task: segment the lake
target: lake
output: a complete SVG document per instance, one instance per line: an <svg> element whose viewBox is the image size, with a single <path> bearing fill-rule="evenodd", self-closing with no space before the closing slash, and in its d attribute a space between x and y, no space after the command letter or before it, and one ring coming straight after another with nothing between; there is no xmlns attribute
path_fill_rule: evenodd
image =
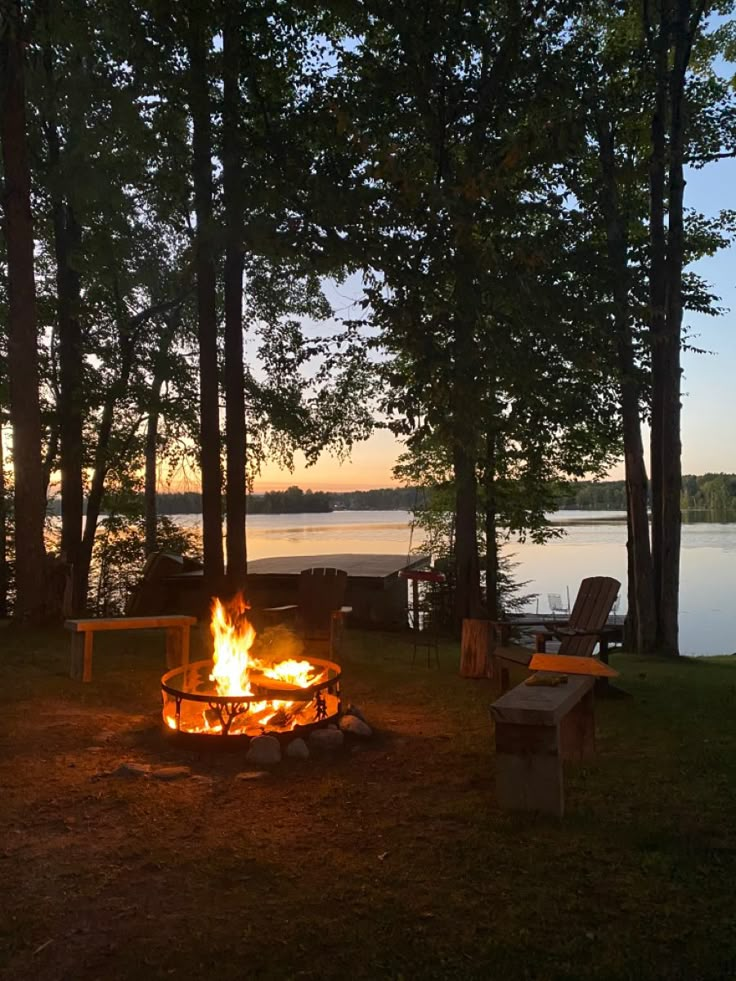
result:
<svg viewBox="0 0 736 981"><path fill-rule="evenodd" d="M567 590L573 602L581 579L591 575L609 575L624 583L618 613L623 614L626 608L626 528L623 512L563 511L550 516L551 520L564 526L566 535L543 546L512 541L504 549L518 564L513 573L518 581L529 581L523 592L539 594L527 607L528 611L549 614L548 594L560 594L565 602ZM736 523L699 520L682 524L680 627L681 652L685 654L729 654L736 651ZM248 558L347 552L407 554L421 545L421 530L410 531L410 514L400 511L340 511L324 514L248 515ZM196 528L201 524L199 515L171 516L184 527Z"/></svg>

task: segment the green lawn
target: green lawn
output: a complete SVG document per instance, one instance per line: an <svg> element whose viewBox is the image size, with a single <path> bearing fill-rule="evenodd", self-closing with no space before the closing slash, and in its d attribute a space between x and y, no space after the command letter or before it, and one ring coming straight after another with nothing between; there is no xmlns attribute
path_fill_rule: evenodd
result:
<svg viewBox="0 0 736 981"><path fill-rule="evenodd" d="M95 681L85 687L67 678L68 636L61 631L20 635L6 628L0 635L0 889L0 975L16 978L357 979L714 979L736 978L736 928L732 887L736 879L736 658L685 660L672 664L622 655L611 657L631 698L597 704L598 756L590 765L566 769L567 814L563 821L499 813L495 801L490 684L459 678L457 645L443 645L441 670L412 661L407 641L394 635L348 632L344 654L344 696L362 707L377 733L363 751L283 764L264 781L239 783L234 777L246 767L238 753L187 753L160 738L158 681L164 660L162 634L99 634L95 641ZM183 763L212 780L171 782L101 776L124 760Z"/></svg>

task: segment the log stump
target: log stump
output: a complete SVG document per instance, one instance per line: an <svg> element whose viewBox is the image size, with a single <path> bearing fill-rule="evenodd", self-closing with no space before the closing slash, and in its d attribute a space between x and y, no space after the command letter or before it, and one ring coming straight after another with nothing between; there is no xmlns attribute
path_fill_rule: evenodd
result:
<svg viewBox="0 0 736 981"><path fill-rule="evenodd" d="M493 670L491 654L495 646L495 631L493 622L489 620L475 619L464 619L462 626L460 669L460 676L470 678L492 678Z"/></svg>

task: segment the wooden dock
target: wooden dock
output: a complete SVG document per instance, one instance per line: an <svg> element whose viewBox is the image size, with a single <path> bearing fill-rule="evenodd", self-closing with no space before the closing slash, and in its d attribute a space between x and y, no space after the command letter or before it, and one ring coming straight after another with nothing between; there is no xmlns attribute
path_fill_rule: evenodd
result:
<svg viewBox="0 0 736 981"><path fill-rule="evenodd" d="M407 623L407 583L399 576L402 571L418 568L429 564L429 555L334 553L331 554L280 556L257 559L249 562L245 594L256 615L259 608L284 605L296 602L298 578L302 570L314 567L331 567L345 570L348 574L346 605L353 607L350 622L358 626L392 629L403 629ZM210 598L203 594L201 569L165 577L166 612L187 613L200 617L207 617Z"/></svg>

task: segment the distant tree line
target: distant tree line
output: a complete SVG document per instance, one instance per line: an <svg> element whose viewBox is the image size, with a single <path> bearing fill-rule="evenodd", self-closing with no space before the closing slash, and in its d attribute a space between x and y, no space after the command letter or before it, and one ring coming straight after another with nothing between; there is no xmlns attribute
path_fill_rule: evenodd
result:
<svg viewBox="0 0 736 981"><path fill-rule="evenodd" d="M336 510L419 510L425 506L425 492L410 487L374 489L365 491L337 492L318 492L293 486L283 491L270 491L263 494L249 494L247 500L247 511L251 514L314 513ZM202 495L197 492L165 492L157 495L157 510L160 515L202 514ZM143 513L144 497L140 494L132 496L128 510L136 514ZM57 516L61 514L61 500L57 497L48 501L48 513Z"/></svg>
<svg viewBox="0 0 736 981"><path fill-rule="evenodd" d="M718 473L708 473L701 475L682 475L681 506L682 510L736 510L736 474ZM564 496L559 499L559 509L626 510L626 486L624 481L582 481L571 486ZM651 505L651 493L647 498Z"/></svg>

